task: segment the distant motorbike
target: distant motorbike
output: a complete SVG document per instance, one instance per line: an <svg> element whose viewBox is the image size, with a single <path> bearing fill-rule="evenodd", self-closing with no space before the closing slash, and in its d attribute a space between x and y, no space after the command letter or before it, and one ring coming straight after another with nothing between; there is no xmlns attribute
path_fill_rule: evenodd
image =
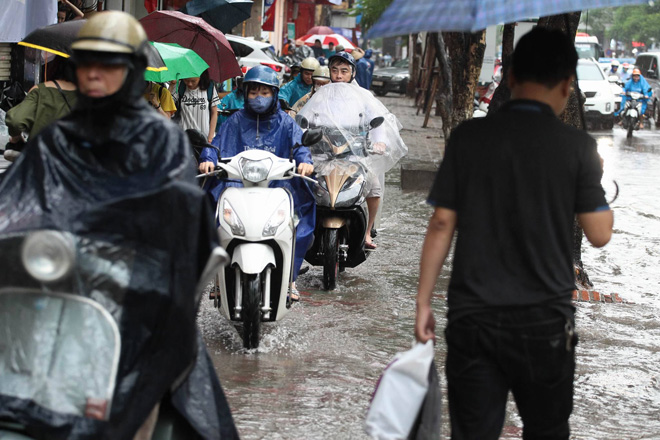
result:
<svg viewBox="0 0 660 440"><path fill-rule="evenodd" d="M368 127L364 127L360 133L352 133L349 137L344 130L334 127L321 127L324 136L320 141L309 147L314 159L315 171L318 180L314 187L317 209L314 243L307 253L305 258L311 265L323 267L323 287L326 291L335 289L339 273L347 267L355 267L365 261L368 254L365 250L365 238L369 215L366 203L366 195L368 191L368 170L363 160L372 151L368 136L369 130L379 127L384 121L384 117L377 117L369 122ZM309 122L300 116L297 121L302 128L308 128Z"/></svg>
<svg viewBox="0 0 660 440"><path fill-rule="evenodd" d="M642 103L649 98L638 92L628 92L623 94L628 98L626 101L625 106L621 114L622 127L627 130L626 138L631 138L634 130L638 130L641 116Z"/></svg>
<svg viewBox="0 0 660 440"><path fill-rule="evenodd" d="M224 190L218 201L216 216L222 246L227 250L230 256L230 264L217 274L212 294L214 305L227 319L243 323L243 344L246 349L258 348L260 340L261 321L279 321L288 313L291 303L287 293L291 282L297 219L294 214L293 194L283 188L270 188L268 183L278 180L285 180L301 176L295 173L296 163L291 159L283 159L267 151L254 149L244 151L232 158L219 160L217 170L202 176L213 175L221 179L239 179L244 187L230 187ZM303 136L302 145L313 144L320 139L321 133L308 130Z"/></svg>

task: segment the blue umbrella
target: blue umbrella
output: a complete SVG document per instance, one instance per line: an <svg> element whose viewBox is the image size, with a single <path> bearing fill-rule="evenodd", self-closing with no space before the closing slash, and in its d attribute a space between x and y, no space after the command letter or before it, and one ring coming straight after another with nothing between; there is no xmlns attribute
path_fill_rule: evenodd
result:
<svg viewBox="0 0 660 440"><path fill-rule="evenodd" d="M250 18L253 0L191 0L179 11L190 15L200 17L210 24L224 33L229 33L237 25Z"/></svg>
<svg viewBox="0 0 660 440"><path fill-rule="evenodd" d="M368 33L369 38L403 35L424 31L434 32L441 31L473 32L484 29L490 25L516 22L524 19L561 14L567 12L644 3L648 0L394 0Z"/></svg>

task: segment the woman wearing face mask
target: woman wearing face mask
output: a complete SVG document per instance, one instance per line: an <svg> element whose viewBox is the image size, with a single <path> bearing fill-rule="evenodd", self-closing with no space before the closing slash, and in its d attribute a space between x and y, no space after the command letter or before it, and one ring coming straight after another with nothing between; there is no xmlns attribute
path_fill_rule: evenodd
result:
<svg viewBox="0 0 660 440"><path fill-rule="evenodd" d="M292 118L280 109L278 97L279 91L279 80L275 71L266 66L256 66L248 71L243 81L245 104L243 109L233 114L221 127L212 144L218 147L223 158L229 158L247 149L259 149L268 151L282 158L290 157L291 147L301 142L302 131ZM302 179L294 179L271 182L271 186L286 187L293 193L295 211L300 221L296 230L296 240L294 260L293 282L291 288L291 299L298 300L298 293L295 287L295 282L306 251L312 245L315 222L315 202L312 192ZM308 148L301 146L294 151L293 157L297 165L298 173L306 176L313 172L312 158ZM205 187L212 195L216 203L223 190L229 186L242 186L240 181L211 179ZM212 171L217 163L217 150L210 148L205 148L200 156L199 172L206 173Z"/></svg>
<svg viewBox="0 0 660 440"><path fill-rule="evenodd" d="M214 85L209 76L208 69L202 73L200 77L194 77L181 80L178 89L175 93L174 99L176 103L177 113L174 119L181 127L184 130L191 129L195 129L200 131L208 137L208 141L211 142L215 134L218 116L217 105L220 100Z"/></svg>

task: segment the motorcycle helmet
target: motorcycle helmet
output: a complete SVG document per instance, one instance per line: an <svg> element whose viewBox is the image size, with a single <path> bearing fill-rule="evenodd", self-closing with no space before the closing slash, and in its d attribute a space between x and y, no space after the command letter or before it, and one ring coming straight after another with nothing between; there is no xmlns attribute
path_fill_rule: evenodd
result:
<svg viewBox="0 0 660 440"><path fill-rule="evenodd" d="M320 65L319 61L316 59L312 57L308 57L303 60L301 64L301 69L304 70L315 71Z"/></svg>
<svg viewBox="0 0 660 440"><path fill-rule="evenodd" d="M611 61L611 67L617 67L617 69L620 65L620 62L617 60L615 59Z"/></svg>
<svg viewBox="0 0 660 440"><path fill-rule="evenodd" d="M93 15L81 28L76 39L71 46L73 53L71 59L76 66L98 63L104 65L123 65L127 69L123 84L117 92L111 95L99 98L89 97L79 92L79 107L86 110L98 110L97 114L107 117L120 110L125 104L137 104L142 98L142 94L145 88L144 72L147 65L147 35L139 22L128 13L117 11L105 11Z"/></svg>
<svg viewBox="0 0 660 440"><path fill-rule="evenodd" d="M328 67L326 66L319 66L313 73L312 79L317 80L321 80L330 81L330 72Z"/></svg>
<svg viewBox="0 0 660 440"><path fill-rule="evenodd" d="M332 68L333 64L342 63L348 63L351 67L352 71L351 78L351 82L354 78L356 73L356 63L354 57L350 54L344 51L340 51L333 55L329 59L329 67Z"/></svg>
<svg viewBox="0 0 660 440"><path fill-rule="evenodd" d="M279 91L279 79L276 72L270 67L260 65L252 68L246 73L243 82L243 93L246 98L244 108L249 113L254 115L258 114L250 106L248 95L251 85L263 85L271 87L273 94L272 104L263 112L259 110L260 115L271 114L277 110L278 97Z"/></svg>
<svg viewBox="0 0 660 440"><path fill-rule="evenodd" d="M260 65L252 68L246 73L243 82L243 87L246 88L253 83L266 85L273 88L274 92L279 91L279 79L276 72L271 67Z"/></svg>
<svg viewBox="0 0 660 440"><path fill-rule="evenodd" d="M634 68L632 72L632 75L641 75L641 72L639 68Z"/></svg>

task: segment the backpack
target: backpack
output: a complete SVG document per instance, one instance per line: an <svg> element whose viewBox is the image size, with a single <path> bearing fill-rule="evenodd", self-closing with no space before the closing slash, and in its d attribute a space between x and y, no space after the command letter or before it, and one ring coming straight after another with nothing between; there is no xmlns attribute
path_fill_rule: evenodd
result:
<svg viewBox="0 0 660 440"><path fill-rule="evenodd" d="M0 108L6 112L20 103L24 100L27 94L24 89L20 82L16 81L1 91L0 96Z"/></svg>

